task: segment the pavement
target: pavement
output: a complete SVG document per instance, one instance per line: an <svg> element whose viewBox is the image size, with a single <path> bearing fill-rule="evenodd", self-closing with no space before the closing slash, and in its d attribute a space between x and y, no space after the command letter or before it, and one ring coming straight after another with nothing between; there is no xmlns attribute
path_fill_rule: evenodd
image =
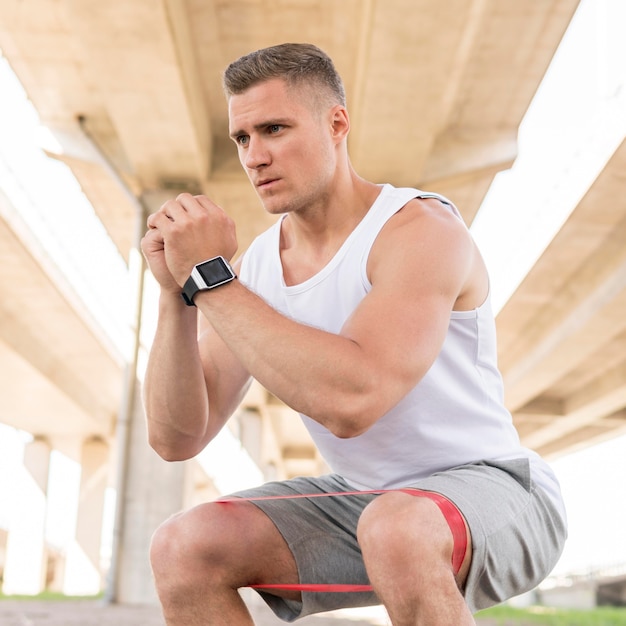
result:
<svg viewBox="0 0 626 626"><path fill-rule="evenodd" d="M0 626L164 626L160 608L155 606L131 606L107 604L99 600L27 600L1 599L0 604ZM306 626L383 626L389 623L381 607L375 607L365 612L353 610L327 613L322 616L313 616L301 619L297 623ZM286 623L277 618L255 594L250 591L250 595L244 597L257 626L275 626Z"/></svg>
<svg viewBox="0 0 626 626"><path fill-rule="evenodd" d="M97 600L48 601L2 599L0 603L0 626L164 626L160 608L152 606L133 606L109 605ZM354 610L326 613L320 616L311 616L297 621L298 626L388 626L389 622L380 606L365 610ZM255 596L245 598L257 626L276 626L286 624L280 620ZM478 626L489 626L488 622L480 621Z"/></svg>

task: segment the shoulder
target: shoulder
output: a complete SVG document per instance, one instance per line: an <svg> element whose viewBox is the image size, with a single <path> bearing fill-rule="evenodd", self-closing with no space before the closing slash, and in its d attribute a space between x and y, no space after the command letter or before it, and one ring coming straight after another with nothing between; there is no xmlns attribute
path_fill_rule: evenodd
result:
<svg viewBox="0 0 626 626"><path fill-rule="evenodd" d="M421 220L423 225L430 221L434 225L438 223L442 225L447 225L450 227L457 227L464 232L468 230L456 208L452 203L446 200L443 196L439 197L430 196L416 197L407 202L394 216L395 221L407 223Z"/></svg>
<svg viewBox="0 0 626 626"><path fill-rule="evenodd" d="M391 276L398 276L398 283L402 289L407 289L414 293L445 293L458 306L473 308L479 305L486 296L488 280L485 268L477 248L466 225L452 207L435 198L416 198L408 202L388 220L375 242L368 260L367 271L372 286L380 282L388 282Z"/></svg>
<svg viewBox="0 0 626 626"><path fill-rule="evenodd" d="M460 256L472 253L474 244L466 225L452 207L437 198L428 197L411 199L389 219L381 231L372 249L372 260L376 261L377 255L389 253L403 255L405 259L422 255L448 252Z"/></svg>

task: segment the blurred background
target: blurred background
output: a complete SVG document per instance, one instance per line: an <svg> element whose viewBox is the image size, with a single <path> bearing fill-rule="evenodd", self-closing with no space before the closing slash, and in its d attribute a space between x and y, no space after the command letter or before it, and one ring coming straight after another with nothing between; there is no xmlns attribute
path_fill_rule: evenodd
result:
<svg viewBox="0 0 626 626"><path fill-rule="evenodd" d="M179 192L207 193L236 219L241 251L271 222L242 171L228 136L226 104L221 89L221 72L229 62L253 49L287 41L314 42L330 54L344 78L352 124L349 147L356 170L370 180L437 191L455 201L485 256L491 275L507 404L523 441L551 462L561 481L570 516L570 539L558 567L541 587L518 601L569 607L626 604L626 349L626 4L621 0L384 0L1 0L0 17L0 578L3 594L37 594L46 590L72 595L103 594L109 602L132 605L156 603L147 556L151 533L171 513L226 492L272 479L326 471L296 414L260 386L255 384L225 430L194 461L166 464L148 447L140 397L141 382L155 323L157 290L137 250L147 215Z"/></svg>

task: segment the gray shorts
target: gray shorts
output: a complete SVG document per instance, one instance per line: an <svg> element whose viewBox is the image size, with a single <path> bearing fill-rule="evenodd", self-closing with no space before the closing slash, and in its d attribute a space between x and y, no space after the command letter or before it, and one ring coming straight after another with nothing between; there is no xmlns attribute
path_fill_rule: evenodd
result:
<svg viewBox="0 0 626 626"><path fill-rule="evenodd" d="M454 503L465 517L472 536L472 562L463 593L471 612L476 612L532 589L548 575L560 556L567 533L563 520L545 493L531 481L529 463L525 458L511 461L483 462L457 467L431 476L406 487L414 487L442 494ZM295 558L301 583L369 584L356 537L356 527L363 508L377 496L372 494L350 496L254 501L272 520L288 544ZM302 602L286 600L265 592L258 592L279 618L289 622L306 615L343 608L381 604L372 592L327 593L323 592L302 592ZM274 482L235 494L241 496L313 494L354 490L337 474L319 477L303 477L281 482Z"/></svg>

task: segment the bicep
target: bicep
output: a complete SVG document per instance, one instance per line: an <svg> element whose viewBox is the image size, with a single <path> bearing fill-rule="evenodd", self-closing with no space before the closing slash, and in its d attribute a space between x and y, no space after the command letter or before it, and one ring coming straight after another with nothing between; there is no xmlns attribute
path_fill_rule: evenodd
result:
<svg viewBox="0 0 626 626"><path fill-rule="evenodd" d="M373 248L368 266L372 289L344 325L342 334L360 345L366 358L371 360L379 372L382 391L388 387L392 396L390 402L397 401L417 384L433 363L440 351L446 336L451 312L466 283L473 244L464 226L457 224L455 217L434 215L428 212L402 215L382 231Z"/></svg>
<svg viewBox="0 0 626 626"><path fill-rule="evenodd" d="M403 289L396 289L392 284L380 288L374 287L358 308L346 322L341 334L359 345L365 358L371 365L380 384L380 393L390 393L390 405L394 404L419 382L435 360L442 346L449 323L450 309L446 298L434 293L413 297Z"/></svg>

